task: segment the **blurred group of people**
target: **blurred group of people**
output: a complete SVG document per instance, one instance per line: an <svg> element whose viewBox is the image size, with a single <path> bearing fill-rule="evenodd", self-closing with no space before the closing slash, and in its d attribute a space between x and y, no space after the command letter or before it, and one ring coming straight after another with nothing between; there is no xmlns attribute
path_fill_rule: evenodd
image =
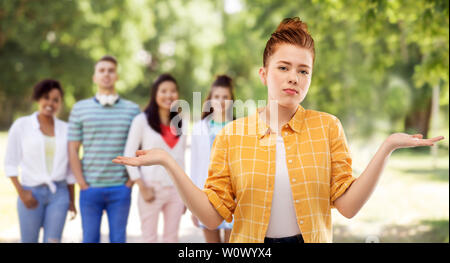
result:
<svg viewBox="0 0 450 263"><path fill-rule="evenodd" d="M104 210L108 216L110 242L119 243L126 242L126 231L131 202L132 185L138 185L139 193L137 202L141 224L142 242L178 242L179 225L186 208L166 170L160 166L131 167L113 163L113 159L118 155L135 156L135 152L141 149L161 148L170 153L180 166L184 168L187 134L182 134L182 125L189 125L183 121L173 122L181 114L174 109L179 96L179 85L171 74L162 74L152 84L149 104L142 112L137 104L118 95L114 86L118 78L118 63L114 56L107 55L96 61L93 79L98 89L95 96L78 102L72 108L68 123L57 118L58 111L62 108L64 92L58 80L44 79L34 86L33 97L39 108L33 114L16 119L9 131L5 163L5 174L10 178L18 193L17 207L22 242L33 243L38 241L40 230L44 231L43 242L60 242L68 213L73 220L77 213L75 202L75 182L80 186L79 203L83 233L83 243L100 243L100 227ZM207 97L201 121L194 125L192 138L191 177L197 186L202 188L207 177L210 151L216 134L233 118L231 105L225 102L234 99L232 79L226 75L220 75L213 81ZM233 223L224 222L215 230L208 229L192 216L193 224L203 231L206 242L228 242ZM159 213L164 215L164 229L162 240L157 235Z"/></svg>

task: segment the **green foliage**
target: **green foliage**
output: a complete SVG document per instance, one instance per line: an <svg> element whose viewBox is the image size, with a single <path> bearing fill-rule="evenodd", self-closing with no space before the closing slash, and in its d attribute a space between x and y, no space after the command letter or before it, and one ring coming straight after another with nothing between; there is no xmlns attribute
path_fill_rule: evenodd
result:
<svg viewBox="0 0 450 263"><path fill-rule="evenodd" d="M104 54L112 54L118 58L120 79L116 86L121 95L138 103L143 107L148 103L151 83L161 73L170 71L178 80L182 99L192 102L192 91L201 91L204 99L215 75L227 73L235 79L236 97L244 102L248 99L266 99L266 88L261 84L257 72L262 63L262 53L269 36L283 18L297 16L306 21L315 40L316 58L311 88L303 106L328 112L340 117L349 133L361 136L376 130L376 120L390 121L393 132L405 129L405 118L413 119L416 112L425 110L431 99L431 88L440 85L440 105L448 109L448 60L449 39L448 0L428 1L387 0L371 1L347 0L306 0L296 1L266 0L239 0L241 8L233 12L225 8L227 4L237 1L181 0L162 1L154 0L106 1L72 0L57 1L43 0L35 1L13 0L0 2L0 108L4 114L0 118L0 128L7 128L16 117L32 111L30 97L32 85L44 78L54 78L61 81L66 92L65 105L62 115L64 120L76 101L93 95L95 91L91 78L95 61Z"/></svg>

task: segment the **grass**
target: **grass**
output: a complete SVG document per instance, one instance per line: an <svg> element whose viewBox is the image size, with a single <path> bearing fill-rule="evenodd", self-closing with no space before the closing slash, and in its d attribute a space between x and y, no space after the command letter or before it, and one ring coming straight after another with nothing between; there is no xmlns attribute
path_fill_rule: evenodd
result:
<svg viewBox="0 0 450 263"><path fill-rule="evenodd" d="M431 156L429 149L412 150L408 149L399 150L393 153L377 186L370 199L356 216L351 219L347 219L341 215L333 208L332 212L333 220L334 242L366 242L367 237L376 236L382 242L434 242L449 242L449 184L448 147L439 149L437 159ZM0 132L0 242L11 239L11 229L18 229L18 222L16 209L17 195L9 179L4 176L3 163L6 146L6 132ZM353 165L357 177L368 163L375 152L380 142L375 140L371 145L354 142L356 146L352 149Z"/></svg>
<svg viewBox="0 0 450 263"><path fill-rule="evenodd" d="M440 220L422 220L412 224L404 225L392 224L384 225L378 234L365 236L361 235L357 235L346 226L342 225L334 225L334 242L341 243L357 243L368 242L367 238L370 236L376 236L380 242L385 243L449 243L449 221L444 219Z"/></svg>

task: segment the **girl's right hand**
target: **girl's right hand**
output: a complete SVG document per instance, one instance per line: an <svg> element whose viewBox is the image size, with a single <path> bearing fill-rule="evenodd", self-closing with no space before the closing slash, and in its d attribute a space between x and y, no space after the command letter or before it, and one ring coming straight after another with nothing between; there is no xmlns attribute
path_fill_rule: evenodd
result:
<svg viewBox="0 0 450 263"><path fill-rule="evenodd" d="M155 149L145 150L140 150L136 151L136 157L130 157L118 156L111 161L118 164L133 166L141 166L162 165L170 156L165 150L156 148Z"/></svg>
<svg viewBox="0 0 450 263"><path fill-rule="evenodd" d="M20 193L19 197L24 204L28 209L33 209L37 207L38 205L38 201L33 197L32 192L33 191L28 190L24 190Z"/></svg>

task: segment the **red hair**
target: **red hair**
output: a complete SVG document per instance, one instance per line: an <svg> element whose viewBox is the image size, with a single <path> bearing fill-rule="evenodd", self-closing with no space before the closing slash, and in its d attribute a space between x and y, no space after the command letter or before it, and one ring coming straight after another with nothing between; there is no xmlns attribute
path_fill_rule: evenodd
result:
<svg viewBox="0 0 450 263"><path fill-rule="evenodd" d="M274 54L278 45L283 43L290 44L302 47L307 49L311 51L313 56L313 62L315 56L314 41L307 29L307 25L303 22L297 17L291 18L285 18L279 25L275 31L271 36L266 45L263 56L263 64L266 68L268 61L269 57Z"/></svg>

